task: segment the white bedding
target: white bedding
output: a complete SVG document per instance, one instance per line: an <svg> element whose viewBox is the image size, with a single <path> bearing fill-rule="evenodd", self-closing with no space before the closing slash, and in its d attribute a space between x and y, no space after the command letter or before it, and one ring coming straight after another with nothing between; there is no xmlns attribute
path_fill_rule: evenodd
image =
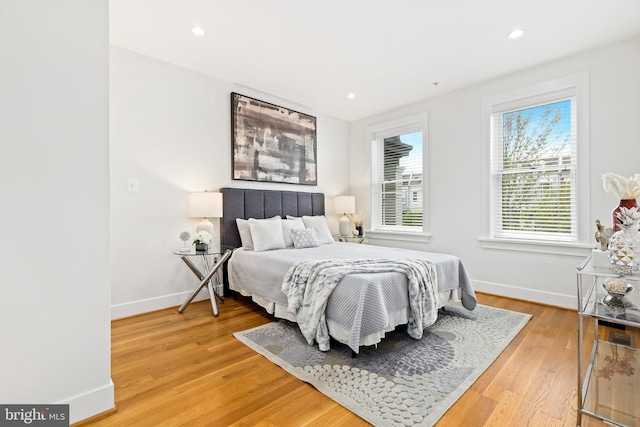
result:
<svg viewBox="0 0 640 427"><path fill-rule="evenodd" d="M312 248L298 249L291 248L260 252L241 249L235 251L228 264L230 288L251 298L277 317L297 321L286 309L287 299L281 288L284 277L294 263L298 261L313 259L369 259L374 258L427 259L433 262L436 268L436 281L440 299L439 306L443 306L458 290L464 306L472 311L477 301L463 265L455 256L400 249L338 242ZM405 274L394 272L370 274L351 274L343 278L329 299L326 314L329 331L333 338L348 345L357 352L358 345L370 345L379 342L386 332L394 329L397 325L406 323L409 317L409 303L407 293L407 280Z"/></svg>

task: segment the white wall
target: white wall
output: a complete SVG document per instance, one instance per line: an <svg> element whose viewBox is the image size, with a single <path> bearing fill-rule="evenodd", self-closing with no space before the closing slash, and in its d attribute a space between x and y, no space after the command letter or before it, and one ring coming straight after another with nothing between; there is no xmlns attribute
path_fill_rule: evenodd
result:
<svg viewBox="0 0 640 427"><path fill-rule="evenodd" d="M347 194L349 185L348 141L349 137L348 123L278 98L213 78L111 45L110 53L111 163L111 206L112 316L116 318L180 304L197 284L195 276L173 252L182 245L179 235L182 230L195 231L197 220L188 218L187 195L193 191L217 191L220 187L227 186L325 192L330 225L336 230L338 215L331 215L332 195ZM236 92L316 116L318 132L318 187L231 181L231 139L230 92ZM127 178L139 179L139 193L127 192ZM213 219L214 224L218 233L218 221ZM206 290L200 296L207 297Z"/></svg>
<svg viewBox="0 0 640 427"><path fill-rule="evenodd" d="M113 407L113 385L110 378L109 206L108 121L108 0L0 1L0 198L2 202L0 229L3 243L0 247L0 288L2 337L0 341L0 402L27 404L70 403L71 423Z"/></svg>
<svg viewBox="0 0 640 427"><path fill-rule="evenodd" d="M463 259L478 290L569 307L575 307L575 266L581 261L581 257L482 249L478 240L482 233L481 213L482 97L586 70L590 72L591 195L590 224L596 219L607 220L616 200L601 189L600 174L609 171L630 175L639 171L640 100L637 75L640 70L640 41L635 39L540 66L349 124L284 100L203 75L117 47L111 46L111 208L112 316L116 318L180 304L196 284L194 275L171 252L182 244L177 235L184 229L193 232L197 221L187 217L187 195L189 191L216 190L223 186L237 186L325 192L330 215L333 195L355 194L359 212L369 209L369 162L348 159L368 159L370 151L366 136L366 127L425 110L429 113L429 225L434 238L427 244L396 242L398 246L456 254ZM319 187L311 187L231 181L230 95L233 91L318 116ZM139 193L127 193L127 178L138 178L140 185ZM337 216L328 215L333 228L337 230Z"/></svg>
<svg viewBox="0 0 640 427"><path fill-rule="evenodd" d="M588 214L595 233L595 220L600 219L607 225L610 221L610 213L617 203L614 196L603 191L600 176L606 172L615 172L627 176L640 172L640 38L560 60L375 116L351 124L351 157L368 157L370 152L366 134L366 127L408 115L426 111L429 115L429 154L428 173L430 184L428 188L430 229L434 236L429 244L395 242L396 245L429 251L455 254L463 260L478 290L557 305L575 308L575 268L582 260L581 256L565 256L482 249L478 240L482 235L482 128L481 103L483 97L583 71L590 72L590 182L591 208ZM351 172L352 192L366 209L370 206L369 162L354 162ZM446 90L446 80L439 86Z"/></svg>

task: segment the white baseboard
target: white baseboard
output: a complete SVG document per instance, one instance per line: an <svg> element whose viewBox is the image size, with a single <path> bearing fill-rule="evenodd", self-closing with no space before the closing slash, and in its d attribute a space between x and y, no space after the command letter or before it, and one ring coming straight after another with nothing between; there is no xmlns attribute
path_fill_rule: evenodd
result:
<svg viewBox="0 0 640 427"><path fill-rule="evenodd" d="M58 403L65 404L69 404L69 412L70 424L72 424L107 411L115 407L114 396L114 385L111 379L107 385L97 388Z"/></svg>
<svg viewBox="0 0 640 427"><path fill-rule="evenodd" d="M471 280L476 291L495 295L502 296L544 304L554 306L575 310L577 309L577 297L574 295L566 295L536 290L486 282Z"/></svg>
<svg viewBox="0 0 640 427"><path fill-rule="evenodd" d="M130 302L111 306L111 319L113 320L136 315L167 308L179 306L188 298L192 291L184 292ZM194 298L193 302L204 300L209 298L208 290L205 288Z"/></svg>
<svg viewBox="0 0 640 427"><path fill-rule="evenodd" d="M566 295L487 282L472 280L475 291L534 302L570 309L577 309L577 297L574 295ZM173 294L120 304L111 306L111 319L113 320L128 317L162 309L179 306L187 299L192 291ZM208 292L205 287L194 299L193 302L209 299Z"/></svg>

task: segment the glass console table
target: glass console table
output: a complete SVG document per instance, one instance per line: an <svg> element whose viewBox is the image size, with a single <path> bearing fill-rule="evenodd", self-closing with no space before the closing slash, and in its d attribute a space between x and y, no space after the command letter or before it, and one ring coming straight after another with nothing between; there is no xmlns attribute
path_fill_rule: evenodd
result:
<svg viewBox="0 0 640 427"><path fill-rule="evenodd" d="M640 426L640 350L634 347L640 326L640 275L622 276L613 272L611 268L595 266L589 256L577 269L578 312L579 316L578 345L578 361L577 426L581 425L583 415L588 415L613 425L622 426ZM605 280L610 277L623 277L635 288L620 301L612 301L603 286ZM592 324L594 329L588 328Z"/></svg>

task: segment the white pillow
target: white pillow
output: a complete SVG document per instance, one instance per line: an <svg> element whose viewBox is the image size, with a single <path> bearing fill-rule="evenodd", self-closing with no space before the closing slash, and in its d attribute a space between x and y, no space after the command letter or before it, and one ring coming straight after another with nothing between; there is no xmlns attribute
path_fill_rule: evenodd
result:
<svg viewBox="0 0 640 427"><path fill-rule="evenodd" d="M236 222L238 229L242 245L242 247L248 250L254 250L254 245L248 220L246 219L236 218ZM272 220L281 219L280 215L275 216L265 220Z"/></svg>
<svg viewBox="0 0 640 427"><path fill-rule="evenodd" d="M317 238L319 244L326 244L335 242L328 227L324 215L320 215L318 216L303 216L302 219L304 223L306 228L312 228L316 233Z"/></svg>
<svg viewBox="0 0 640 427"><path fill-rule="evenodd" d="M253 242L250 229L248 220L237 218L236 221L242 245L242 247L248 250L253 250Z"/></svg>
<svg viewBox="0 0 640 427"><path fill-rule="evenodd" d="M282 249L286 247L280 216L276 218L259 220L252 218L248 220L254 247L254 251L264 251L276 249Z"/></svg>
<svg viewBox="0 0 640 427"><path fill-rule="evenodd" d="M307 248L311 247L315 247L319 246L314 228L305 228L303 229L295 229L291 230L291 234L295 249Z"/></svg>
<svg viewBox="0 0 640 427"><path fill-rule="evenodd" d="M281 224L282 224L283 231L286 247L291 247L295 245L292 239L292 233L291 235L292 230L297 229L305 229L305 225L301 218L296 218L294 219L283 220Z"/></svg>

